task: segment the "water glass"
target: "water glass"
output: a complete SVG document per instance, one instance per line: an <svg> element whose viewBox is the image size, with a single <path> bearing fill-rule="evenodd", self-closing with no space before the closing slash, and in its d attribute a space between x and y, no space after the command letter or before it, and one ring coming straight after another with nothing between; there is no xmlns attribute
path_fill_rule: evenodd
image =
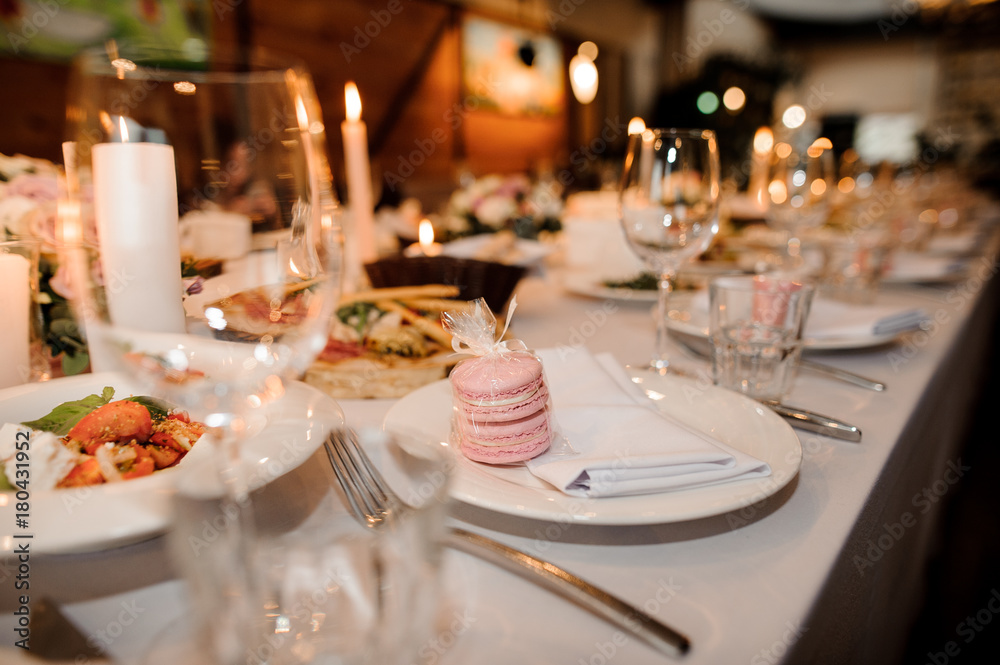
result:
<svg viewBox="0 0 1000 665"><path fill-rule="evenodd" d="M878 238L845 235L823 239L824 264L821 277L821 291L827 296L833 299L854 304L869 304L874 301L890 249L888 242Z"/></svg>
<svg viewBox="0 0 1000 665"><path fill-rule="evenodd" d="M712 344L713 378L715 384L760 400L780 400L788 391L794 377L802 343L802 335L814 292L813 285L778 276L757 275L752 277L720 277L709 285L710 311L710 331Z"/></svg>
<svg viewBox="0 0 1000 665"><path fill-rule="evenodd" d="M334 477L324 451L320 450L300 466L251 494L255 522L253 532L242 537L249 542L251 589L242 591L231 580L232 557L240 554L227 537L228 526L238 520L230 505L204 489L213 485L212 474L187 475L179 485L174 529L170 538L173 557L188 583L193 613L194 644L215 663L263 663L279 665L379 663L409 665L441 617L440 571L447 489L452 463L447 447L412 435L371 431L359 433L359 441L408 508L374 528L363 526L350 511L349 504Z"/></svg>

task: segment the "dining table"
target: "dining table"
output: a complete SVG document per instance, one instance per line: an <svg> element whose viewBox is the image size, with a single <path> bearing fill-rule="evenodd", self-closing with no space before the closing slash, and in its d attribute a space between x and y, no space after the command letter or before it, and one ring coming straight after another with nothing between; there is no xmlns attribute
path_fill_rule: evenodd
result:
<svg viewBox="0 0 1000 665"><path fill-rule="evenodd" d="M418 647L413 663L561 663L577 665L691 663L892 663L900 657L924 595L928 562L938 547L944 505L970 468L963 456L964 435L986 375L983 360L995 339L990 337L998 306L996 206L982 205L975 210L990 242L979 243L958 276L926 283L883 283L876 299L881 304L922 308L928 316L922 327L876 345L805 352L805 357L885 382L885 391L871 390L813 372L800 371L784 402L850 422L863 432L859 443L794 429L801 455L793 475L776 488L709 515L687 519L591 519L554 507L548 517L520 515L517 504L499 510L476 502L453 501L447 514L449 523L550 561L640 609L690 638L689 652L669 658L615 626L511 572L463 552L447 549L443 563L440 631ZM30 571L31 597L49 599L93 646L118 665L168 663L182 636L191 601L163 533L136 543L88 552L33 556ZM584 348L593 353L610 353L620 365L640 368L652 354L655 327L650 300L626 295L579 294L563 288L565 271L554 262L536 267L516 288L517 307L508 332L532 349ZM265 489L269 501L294 503L310 492L334 491L327 457L319 450ZM0 662L16 662L16 593L17 562L7 557L0 567ZM350 428L379 427L397 403L395 399L338 400ZM675 357L704 380L710 364L675 341ZM668 492L649 500L670 502Z"/></svg>

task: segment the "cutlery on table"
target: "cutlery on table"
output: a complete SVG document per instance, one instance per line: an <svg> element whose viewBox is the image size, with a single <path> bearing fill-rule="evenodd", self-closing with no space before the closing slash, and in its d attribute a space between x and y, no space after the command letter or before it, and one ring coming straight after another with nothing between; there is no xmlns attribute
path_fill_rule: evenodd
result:
<svg viewBox="0 0 1000 665"><path fill-rule="evenodd" d="M887 387L885 383L874 380L856 373L813 360L800 358L797 362L798 367L844 381L856 386L879 392L885 391ZM678 339L680 335L675 335L675 338L681 346L697 357L704 359L711 359L711 342L706 339L699 339L687 336L683 339Z"/></svg>
<svg viewBox="0 0 1000 665"><path fill-rule="evenodd" d="M557 566L482 535L451 527L447 545L515 572L593 613L620 629L626 631L661 652L673 656L685 654L691 646L688 638L653 618L643 611L594 586ZM325 448L338 481L345 493L354 516L365 526L377 528L393 513L405 510L406 506L393 492L356 440L351 430L334 430L326 440Z"/></svg>
<svg viewBox="0 0 1000 665"><path fill-rule="evenodd" d="M849 371L811 360L800 358L797 364L801 368L821 374L839 379L851 384L871 390L880 392L886 390L886 384Z"/></svg>
<svg viewBox="0 0 1000 665"><path fill-rule="evenodd" d="M851 442L860 442L862 437L861 430L856 426L814 412L773 401L764 401L763 404L788 421L791 426L799 429L816 433Z"/></svg>
<svg viewBox="0 0 1000 665"><path fill-rule="evenodd" d="M860 442L862 437L861 430L856 426L815 412L774 401L760 401L759 403L769 408L795 428L816 433L851 442ZM660 401L666 398L663 394L649 388L643 387L645 395L655 401Z"/></svg>

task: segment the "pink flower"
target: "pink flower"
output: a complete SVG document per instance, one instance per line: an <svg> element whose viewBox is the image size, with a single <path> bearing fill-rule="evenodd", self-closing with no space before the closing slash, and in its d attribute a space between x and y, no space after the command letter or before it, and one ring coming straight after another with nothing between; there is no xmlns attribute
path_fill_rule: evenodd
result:
<svg viewBox="0 0 1000 665"><path fill-rule="evenodd" d="M64 265L60 264L53 275L50 279L49 284L53 291L67 300L72 300L74 294L72 282L69 270Z"/></svg>
<svg viewBox="0 0 1000 665"><path fill-rule="evenodd" d="M11 180L6 189L6 196L23 196L39 202L56 201L59 195L59 178L55 175L21 174Z"/></svg>

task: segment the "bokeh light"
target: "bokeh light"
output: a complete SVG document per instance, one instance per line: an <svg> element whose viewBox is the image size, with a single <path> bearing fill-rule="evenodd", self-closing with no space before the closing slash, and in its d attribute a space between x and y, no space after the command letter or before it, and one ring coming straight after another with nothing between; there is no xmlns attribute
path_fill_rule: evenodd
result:
<svg viewBox="0 0 1000 665"><path fill-rule="evenodd" d="M704 114L709 115L715 112L719 107L719 97L714 93L709 91L705 91L698 96L696 104L699 111Z"/></svg>
<svg viewBox="0 0 1000 665"><path fill-rule="evenodd" d="M722 100L725 107L730 111L736 112L742 109L746 102L746 96L743 90L738 87L734 86L727 89L724 94Z"/></svg>
<svg viewBox="0 0 1000 665"><path fill-rule="evenodd" d="M806 110L801 105L795 104L788 107L784 112L782 116L782 121L785 126L790 129L795 129L802 126L805 122L807 115Z"/></svg>

